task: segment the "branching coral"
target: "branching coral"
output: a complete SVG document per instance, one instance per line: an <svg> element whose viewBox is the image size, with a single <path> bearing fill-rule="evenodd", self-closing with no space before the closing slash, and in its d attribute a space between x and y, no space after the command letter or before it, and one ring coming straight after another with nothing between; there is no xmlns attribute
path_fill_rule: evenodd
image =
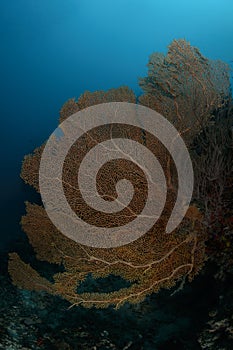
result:
<svg viewBox="0 0 233 350"><path fill-rule="evenodd" d="M232 208L232 194L233 164L233 107L231 103L223 109L217 112L215 118L213 118L212 123L206 127L200 135L198 135L195 141L195 147L196 151L192 153L195 175L194 199L202 206L205 213L205 220L208 227L212 227L222 218L228 214L230 208Z"/></svg>
<svg viewBox="0 0 233 350"><path fill-rule="evenodd" d="M194 168L195 180L193 199L204 214L203 222L206 226L208 239L207 248L207 252L210 259L216 262L219 270L216 275L219 279L224 279L227 274L232 271L233 263L232 255L233 233L233 138L233 107L231 101L225 108L216 112L211 124L206 127L196 138L193 146L192 155Z"/></svg>
<svg viewBox="0 0 233 350"><path fill-rule="evenodd" d="M165 116L177 129L183 136L187 144L191 143L195 135L203 129L208 123L214 110L224 105L229 97L229 89L230 85L229 78L229 69L228 65L221 61L211 61L204 57L197 48L193 47L186 40L174 40L169 46L167 56L157 53L153 53L150 57L148 65L148 76L139 80L139 84L145 93L140 98L140 103L153 109Z"/></svg>
<svg viewBox="0 0 233 350"><path fill-rule="evenodd" d="M130 90L127 86L123 86L116 89L110 89L106 91L97 91L93 92L87 91L82 94L76 102L75 99L70 99L65 103L61 109L60 114L60 123L68 117L74 113L80 110L97 104L111 102L127 102L136 103L136 97L131 89Z"/></svg>
<svg viewBox="0 0 233 350"><path fill-rule="evenodd" d="M22 288L33 290L43 290L55 295L59 295L70 301L71 305L81 304L87 307L106 307L111 304L118 307L127 301L133 303L141 302L146 296L163 288L169 288L175 285L177 280L187 277L190 281L202 266L204 259L204 239L200 232L201 226L198 217L190 210L185 221L176 234L164 234L165 224L162 218L153 229L144 237L126 246L109 249L97 249L80 245L62 235L50 221L44 209L38 205L27 203L27 215L22 218L23 228L35 250L37 258L52 263L63 264L65 271L53 276L55 282L51 283L39 274L31 267L23 262L19 256L15 253L10 254L9 267L9 272L14 283ZM77 294L77 288L90 272L94 278L107 276L111 274L122 277L131 282L131 286L111 293L85 293Z"/></svg>
<svg viewBox="0 0 233 350"><path fill-rule="evenodd" d="M202 217L196 207L190 207L183 221L177 229L170 234L165 234L166 225L175 202L177 191L177 175L174 164L165 147L148 132L132 126L121 127L117 124L103 129L96 128L74 143L65 160L63 181L64 192L72 208L78 215L94 224L100 225L101 215L94 215L91 209L86 206L77 195L77 167L86 151L86 147L91 147L107 138L118 138L123 136L135 140L150 149L162 166L167 182L167 193L166 204L160 218L144 236L127 245L110 249L93 248L76 243L61 234L49 219L44 208L34 204L27 203L27 215L22 218L22 227L35 251L38 259L63 266L65 270L54 275L54 283L48 281L30 266L25 263L17 253L11 253L9 261L9 270L13 283L23 288L34 290L44 290L55 295L59 295L68 300L72 306L81 304L87 307L106 307L113 304L117 308L126 302L138 303L151 293L157 292L162 288L170 288L179 280L192 280L202 267L205 260L205 237L202 221ZM184 42L174 42L170 49L169 59L165 59L161 56L155 56L162 68L164 81L153 87L153 91L157 91L158 111L162 113L177 126L178 119L181 132L191 128L194 119L194 133L199 129L199 121L208 117L211 111L204 106L208 101L208 107L217 104L219 96L210 83L206 84L204 89L198 90L196 85L203 87L205 70L200 81L198 69L208 64L196 50L192 49ZM115 187L116 183L123 175L134 185L135 195L131 206L115 218L103 214L103 225L121 225L130 216L128 210L135 215L140 213L146 193L147 185L142 172L126 162L118 161L102 167L97 184L99 194L109 201L116 196ZM76 101L71 99L61 108L60 121L64 120L75 112L92 105L105 102L116 101L136 102L136 98L131 90L125 87L104 92L85 93ZM107 293L77 293L77 288L91 272L93 278L106 277L112 274L123 278L131 283L130 287ZM39 170L40 160L43 149L43 145L31 155L25 157L22 168L21 177L39 192ZM191 113L194 102L190 108L188 118L183 107L198 97L204 96L204 103ZM176 69L181 72L180 77L172 77L181 91L178 97L176 87L172 86L168 76L169 72L175 74ZM186 60L187 47L192 53L192 59L196 65L195 69L190 67L190 60L184 65L180 64ZM141 99L141 103L147 104L155 96L146 94ZM181 90L182 79L186 79L188 93L183 86ZM205 78L209 83L210 78L208 74ZM190 73L194 81L189 81ZM165 87L169 87L169 91L165 92ZM106 178L103 169L108 174ZM189 72L186 76L185 69ZM168 71L165 75L165 67ZM190 95L195 94L195 98Z"/></svg>

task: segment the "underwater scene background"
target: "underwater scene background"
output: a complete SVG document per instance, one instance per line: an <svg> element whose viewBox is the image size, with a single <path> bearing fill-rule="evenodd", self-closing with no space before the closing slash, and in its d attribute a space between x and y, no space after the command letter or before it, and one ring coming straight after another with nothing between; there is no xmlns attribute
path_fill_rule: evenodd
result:
<svg viewBox="0 0 233 350"><path fill-rule="evenodd" d="M130 102L136 101L153 108L153 100L141 97L145 92L157 97L155 92L157 75L154 81L148 78L148 64L150 55L156 51L166 56L170 44L176 40L182 40L199 49L202 55L209 60L221 60L231 67L233 62L233 4L231 0L189 2L185 1L93 0L40 0L1 0L0 5L1 53L0 57L1 95L1 230L0 251L1 257L0 314L0 349L137 349L149 350L196 349L233 349L233 289L233 261L232 246L233 242L232 181L232 134L233 112L231 94L226 82L223 89L219 87L223 80L220 76L213 85L213 91L228 89L230 94L222 96L224 108L215 103L212 112L213 117L208 125L203 126L201 135L196 135L190 148L199 155L208 149L208 160L215 170L218 165L221 178L227 174L223 187L224 206L214 206L214 220L208 212L208 228L200 239L200 267L202 263L203 244L205 240L207 259L199 272L199 259L193 281L185 281L181 289L178 284L148 295L138 303L126 303L117 310L110 304L107 308L99 309L92 306L88 308L79 305L71 308L68 298L28 288L29 282L17 283L20 273L9 268L9 252L16 252L45 278L52 282L54 273L64 273L63 266L57 266L55 259L36 259L35 252L42 255L36 244L31 246L28 241L30 229L23 231L20 223L22 215L26 214L25 201L41 204L40 195L31 186L34 180L24 172L20 175L23 158L44 143L60 122L70 114L69 109L91 105L90 100L107 102L110 98L90 94L96 91L115 89L125 86L132 90L120 92ZM127 288L130 282L111 274L100 282L89 275L83 284L79 285L79 292L110 292L115 289ZM211 148L211 140L215 140L220 150L220 162L215 164L214 153ZM199 196L196 205L204 216L203 196ZM77 103L64 110L64 103L73 97ZM219 190L218 184L208 188L208 193ZM152 60L152 66L159 68L159 64ZM78 100L86 91L90 91L82 99ZM226 72L220 64L219 72ZM199 178L204 176L196 170ZM231 71L228 76L232 84Z"/></svg>

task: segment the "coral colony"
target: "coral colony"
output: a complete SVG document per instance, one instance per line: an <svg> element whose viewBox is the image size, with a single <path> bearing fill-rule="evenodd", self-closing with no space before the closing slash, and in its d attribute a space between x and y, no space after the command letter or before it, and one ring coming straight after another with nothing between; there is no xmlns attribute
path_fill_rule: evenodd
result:
<svg viewBox="0 0 233 350"><path fill-rule="evenodd" d="M129 220L129 208L137 215L142 210L147 192L146 180L141 170L126 161L115 161L103 169L98 178L98 190L108 201L108 196L115 196L115 185L120 178L127 178L134 187L134 202L119 215L93 215L92 211L71 188L77 186L76 172L87 149L111 137L126 137L134 140L148 148L161 163L168 186L166 204L160 218L146 234L130 244L119 247L106 249L89 247L77 243L62 235L49 219L43 206L26 202L27 214L22 217L22 227L35 251L37 259L62 266L63 270L53 275L53 282L43 277L31 266L25 263L17 253L10 253L9 272L14 284L24 289L33 290L42 290L61 297L69 301L71 306L80 305L87 307L105 308L111 305L118 308L126 302L138 303L152 293L156 293L162 288L170 288L176 285L178 289L184 282L192 280L202 268L208 256L214 249L206 249L213 231L214 217L221 215L222 209L226 210L227 200L223 190L219 196L218 204L223 206L218 208L214 198L219 184L226 187L232 174L232 169L224 169L224 175L214 167L210 169L208 159L214 147L208 140L210 134L215 134L219 141L218 147L225 151L225 160L230 157L228 150L217 134L219 118L213 119L216 111L223 110L229 103L229 70L227 65L220 61L211 61L206 58L194 47L184 40L174 40L169 46L167 55L156 53L150 56L148 67L148 76L139 79L139 84L145 93L138 99L128 87L122 87L106 91L86 92L77 99L69 99L60 110L60 123L71 115L87 107L106 102L128 102L141 104L157 111L173 124L182 136L189 150L194 164L195 184L192 202L181 224L171 234L164 234L166 225L175 202L177 191L177 175L173 160L164 146L148 132L129 125L122 129L117 124L112 127L96 128L87 133L72 146L66 158L63 171L64 193L74 212L89 223L105 226L122 225ZM129 282L129 286L110 292L77 292L77 288L91 275L95 280L112 275L118 276ZM39 173L40 159L44 144L23 159L21 178L39 192ZM215 171L215 182L211 181L210 176L204 179L203 175ZM227 120L226 115L220 122Z"/></svg>

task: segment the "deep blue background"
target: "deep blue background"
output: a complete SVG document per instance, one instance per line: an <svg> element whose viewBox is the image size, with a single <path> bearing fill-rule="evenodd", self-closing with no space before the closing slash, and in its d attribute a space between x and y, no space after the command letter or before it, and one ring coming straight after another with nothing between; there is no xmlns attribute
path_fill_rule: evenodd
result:
<svg viewBox="0 0 233 350"><path fill-rule="evenodd" d="M32 197L19 177L22 158L46 139L57 125L59 110L63 103L70 97L77 97L86 90L96 90L128 85L139 95L140 91L137 85L137 77L146 75L148 56L155 51L166 52L166 47L173 39L184 38L199 48L204 55L212 59L219 58L229 63L233 60L233 0L197 0L192 2L186 0L168 1L151 0L5 0L0 0L0 56L1 122L0 126L1 136L1 161L0 165L1 201L1 246L20 235L19 221L24 209L23 201Z"/></svg>

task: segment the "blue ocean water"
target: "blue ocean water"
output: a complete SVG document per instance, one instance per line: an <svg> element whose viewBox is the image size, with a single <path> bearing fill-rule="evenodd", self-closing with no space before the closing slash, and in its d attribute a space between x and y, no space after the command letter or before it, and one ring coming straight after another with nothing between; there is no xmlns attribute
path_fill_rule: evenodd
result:
<svg viewBox="0 0 233 350"><path fill-rule="evenodd" d="M65 0L0 0L0 26L1 48L0 60L1 138L1 165L0 178L1 190L1 248L21 234L19 224L20 218L24 210L24 200L33 199L34 193L23 184L19 176L21 164L23 157L44 141L56 127L61 106L68 98L77 97L86 90L93 91L127 85L133 89L137 95L141 92L137 83L138 77L146 75L148 56L155 51L166 52L167 45L175 38L185 38L200 49L205 56L214 59L218 58L230 63L233 59L233 47L232 43L233 33L233 4L231 0L212 0L189 2L182 0L173 1L135 0Z"/></svg>
<svg viewBox="0 0 233 350"><path fill-rule="evenodd" d="M66 99L77 97L85 91L106 90L127 84L139 96L141 92L137 79L146 75L148 58L151 53L156 51L166 53L167 47L173 39L184 38L200 49L201 53L211 59L220 59L231 65L233 64L233 0L207 0L203 1L171 0L26 0L0 0L0 101L1 105L0 144L1 161L0 166L0 216L0 255L8 249L14 249L15 242L25 236L20 227L20 220L25 211L24 201L39 202L41 197L20 179L20 170L23 157L45 141L55 129L57 139L63 137L63 131L58 126L59 111ZM141 349L148 350L199 349L195 332L201 330L214 306L223 311L223 320L232 304L232 287L223 295L221 288L216 288L214 269L204 275L198 276L191 284L187 284L183 290L171 298L170 291L163 291L148 298L141 304L132 307L127 305L119 311L76 308L67 311L68 305L64 300L41 296L26 291L16 292L11 283L2 279L2 266L6 267L6 254L0 266L0 294L2 314L0 318L0 347L5 330L7 330L5 339L20 342L20 335L28 332L27 339L30 349L32 344L49 343L49 336L64 338L69 344L69 334L77 331L77 337L80 341L79 333L87 332L87 338L95 342L89 335L99 337L103 331L117 341L121 349ZM20 240L22 252L31 257L32 251ZM32 324L39 311L39 321L36 329ZM179 337L189 344L187 348L182 347ZM104 284L104 288L112 287L107 279ZM155 349L158 341L165 346ZM64 344L57 349L67 349ZM71 331L65 335L64 329Z"/></svg>

